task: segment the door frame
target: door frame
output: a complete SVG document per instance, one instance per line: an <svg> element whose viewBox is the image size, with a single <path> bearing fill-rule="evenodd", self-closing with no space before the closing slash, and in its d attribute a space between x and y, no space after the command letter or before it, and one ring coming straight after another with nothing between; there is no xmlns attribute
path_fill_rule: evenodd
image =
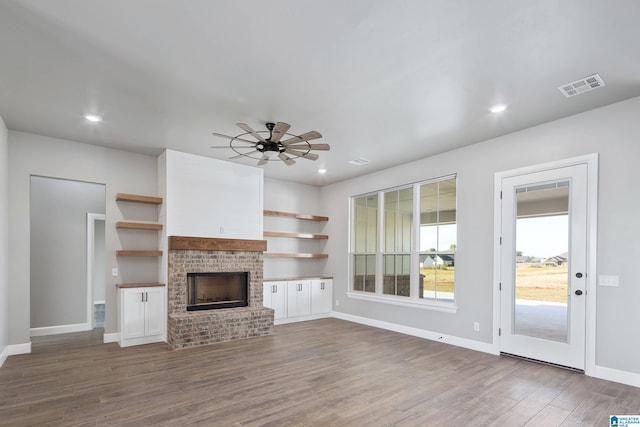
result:
<svg viewBox="0 0 640 427"><path fill-rule="evenodd" d="M585 284L586 293L585 330L585 374L590 375L595 371L596 335L596 330L597 236L598 162L598 152L586 155L494 173L494 256L493 275L494 279L493 318L494 329L493 334L494 349L496 354L500 354L500 341L499 330L501 323L501 301L499 288L501 279L501 246L500 242L502 225L501 204L501 185L504 178L533 173L570 166L587 164L587 203L586 260L587 272Z"/></svg>
<svg viewBox="0 0 640 427"><path fill-rule="evenodd" d="M87 274L86 278L87 286L87 320L88 330L92 330L95 326L94 321L93 281L94 260L95 252L95 221L106 221L106 214L87 213L87 251L86 249L87 256L86 260L87 268Z"/></svg>

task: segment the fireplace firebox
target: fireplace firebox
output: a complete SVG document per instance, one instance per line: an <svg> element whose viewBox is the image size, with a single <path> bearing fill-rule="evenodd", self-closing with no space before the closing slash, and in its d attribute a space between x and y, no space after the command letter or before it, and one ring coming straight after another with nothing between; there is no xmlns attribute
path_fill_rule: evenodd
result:
<svg viewBox="0 0 640 427"><path fill-rule="evenodd" d="M206 273L187 273L187 311L206 310L248 306L248 294L249 272L208 272Z"/></svg>

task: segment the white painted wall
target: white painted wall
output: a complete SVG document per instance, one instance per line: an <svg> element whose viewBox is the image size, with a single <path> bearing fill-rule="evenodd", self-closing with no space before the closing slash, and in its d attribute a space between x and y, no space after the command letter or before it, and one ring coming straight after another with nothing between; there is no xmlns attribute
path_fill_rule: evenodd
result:
<svg viewBox="0 0 640 427"><path fill-rule="evenodd" d="M262 193L263 169L175 151L168 150L158 160L164 162L166 194L166 227L167 235L262 240Z"/></svg>
<svg viewBox="0 0 640 427"><path fill-rule="evenodd" d="M340 300L340 306L333 309L348 314L491 344L493 331L493 297L493 180L496 172L597 152L600 153L599 178L597 268L599 274L620 276L620 286L616 288L597 287L596 365L629 373L640 374L640 340L636 339L640 316L637 304L640 299L640 273L634 263L640 256L640 223L637 219L640 203L637 193L640 182L640 120L640 97L615 104L407 164L321 188L322 203L331 219L327 225L329 258L326 270L334 275L334 298ZM458 310L456 314L443 313L349 299L345 296L348 286L348 216L350 196L454 173L458 173L458 240L456 264L456 299ZM480 322L480 332L473 332L473 322ZM503 120L510 120L507 112Z"/></svg>
<svg viewBox="0 0 640 427"><path fill-rule="evenodd" d="M107 271L105 296L106 302L106 316L105 333L117 333L115 284L125 281L130 282L151 280L157 281L158 260L120 260L115 255L116 249L131 248L123 245L131 243L157 245L157 236L135 238L116 231L115 222L125 220L135 220L146 207L130 206L115 202L115 194L119 192L150 195L157 194L157 159L153 157L15 131L9 131L9 239L12 243L9 259L9 344L29 344L30 312L29 219L30 215L29 196L30 175L38 175L106 184L106 241ZM111 267L119 267L121 277L110 277Z"/></svg>
<svg viewBox="0 0 640 427"><path fill-rule="evenodd" d="M9 182L8 169L9 165L8 154L8 131L2 117L0 117L0 365L1 367L8 354L9 336L9 313L8 264L9 260L8 213L9 205L8 194Z"/></svg>
<svg viewBox="0 0 640 427"><path fill-rule="evenodd" d="M325 216L326 210L320 200L320 188L286 181L264 178L264 210L270 210L317 215ZM280 278L299 277L322 276L326 274L326 259L274 258L264 258L264 278ZM324 253L326 248L326 240L315 240L275 237L267 237L267 252L286 253ZM277 231L324 234L326 223L282 217L274 217L264 216L264 229L270 231Z"/></svg>

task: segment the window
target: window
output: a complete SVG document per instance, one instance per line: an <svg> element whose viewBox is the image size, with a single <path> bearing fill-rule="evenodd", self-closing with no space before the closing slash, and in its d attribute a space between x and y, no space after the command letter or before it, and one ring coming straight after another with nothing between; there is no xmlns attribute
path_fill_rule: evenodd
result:
<svg viewBox="0 0 640 427"><path fill-rule="evenodd" d="M449 179L420 185L420 245L419 262L420 278L419 297L448 300L454 300L455 253L457 244L456 207L456 178Z"/></svg>
<svg viewBox="0 0 640 427"><path fill-rule="evenodd" d="M352 243L353 275L353 290L375 293L376 250L377 246L378 227L377 215L378 217L378 195L374 194L355 198L353 204L353 215L354 235Z"/></svg>
<svg viewBox="0 0 640 427"><path fill-rule="evenodd" d="M384 207L384 220L383 283L383 294L393 295L410 296L410 259L412 244L413 194L413 187L383 193Z"/></svg>
<svg viewBox="0 0 640 427"><path fill-rule="evenodd" d="M352 198L352 237L351 244L353 291L373 294L384 299L403 297L415 303L433 301L453 302L455 294L455 260L457 244L456 195L456 176L447 177Z"/></svg>

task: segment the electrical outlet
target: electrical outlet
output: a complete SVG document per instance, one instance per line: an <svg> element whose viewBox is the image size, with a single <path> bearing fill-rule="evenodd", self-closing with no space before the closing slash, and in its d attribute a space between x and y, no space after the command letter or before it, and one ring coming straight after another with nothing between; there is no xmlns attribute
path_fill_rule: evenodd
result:
<svg viewBox="0 0 640 427"><path fill-rule="evenodd" d="M220 230L220 234L224 234L224 227L220 227L219 230Z"/></svg>
<svg viewBox="0 0 640 427"><path fill-rule="evenodd" d="M335 305L337 308L340 304L340 303L339 299L336 299L335 301Z"/></svg>
<svg viewBox="0 0 640 427"><path fill-rule="evenodd" d="M479 322L474 322L473 326L473 330L477 332L480 330L480 326Z"/></svg>
<svg viewBox="0 0 640 427"><path fill-rule="evenodd" d="M112 268L112 277L117 277L119 274L118 268Z"/></svg>

